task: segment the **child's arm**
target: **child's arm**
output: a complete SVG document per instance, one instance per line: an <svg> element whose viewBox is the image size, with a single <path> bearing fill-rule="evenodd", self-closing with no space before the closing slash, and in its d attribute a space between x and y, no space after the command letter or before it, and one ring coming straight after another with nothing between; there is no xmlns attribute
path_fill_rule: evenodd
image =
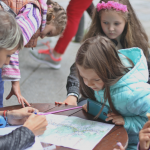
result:
<svg viewBox="0 0 150 150"><path fill-rule="evenodd" d="M19 66L19 62L18 58L19 60L18 55L19 51L16 51L15 53L11 55L10 61L9 65L3 65L2 70L2 79L5 81L19 81L20 79L20 73Z"/></svg>
<svg viewBox="0 0 150 150"><path fill-rule="evenodd" d="M9 94L6 98L7 101L12 95L16 95L17 98L19 103L22 104L23 108L24 106L25 108L24 103L28 106L30 106L30 104L28 102L21 94L19 81L12 81L12 86L11 90Z"/></svg>
<svg viewBox="0 0 150 150"><path fill-rule="evenodd" d="M16 54L11 55L11 57L10 64L8 65L4 65L2 69L2 74L3 80L8 81L6 80L12 81L12 87L10 92L6 98L7 101L12 95L16 95L17 99L18 97L18 102L22 104L23 108L24 107L24 103L26 103L29 107L30 105L27 101L21 94L20 90L20 86L19 81L20 77L19 62L17 61L18 59L18 52L14 53Z"/></svg>
<svg viewBox="0 0 150 150"><path fill-rule="evenodd" d="M76 71L76 67L74 62L73 64L70 68L70 73L68 77L67 78L67 82L66 86L67 94L68 95L66 99L64 100L66 101L60 102L54 102L57 104L64 104L73 105L77 106L78 98L80 93L79 92L79 81L77 77Z"/></svg>
<svg viewBox="0 0 150 150"><path fill-rule="evenodd" d="M150 141L150 121L149 121L144 125L143 129L139 132L139 141L138 150L149 150L149 147L147 147L147 142Z"/></svg>
<svg viewBox="0 0 150 150"><path fill-rule="evenodd" d="M67 95L71 94L69 93L73 93L76 94L79 98L79 93L80 95L79 90L79 82L76 71L76 66L74 62L73 64L70 68L70 73L68 77L67 78L67 83L66 87L67 91ZM77 99L78 101L78 98Z"/></svg>
<svg viewBox="0 0 150 150"><path fill-rule="evenodd" d="M38 8L32 4L28 4L23 8L22 9L19 13L20 13L16 18L17 21L22 31L22 32L24 39L24 45L26 45L31 38L33 34L37 31L41 24L41 16ZM19 81L20 79L19 61L18 56L18 52L14 53L16 54L11 55L10 62L10 64L8 65L4 65L2 68L2 76L3 80L7 80L14 81L15 84L15 81ZM9 96L7 98L11 97L11 95L15 94L17 97L19 102L21 101L24 107L23 101L24 102L28 105L29 104L21 95L20 90L20 86L17 86L18 91L12 87L12 89Z"/></svg>
<svg viewBox="0 0 150 150"><path fill-rule="evenodd" d="M63 104L68 105L72 105L77 106L77 98L76 97L71 95L72 96L68 96L63 102L55 102L55 104L59 104L59 105Z"/></svg>

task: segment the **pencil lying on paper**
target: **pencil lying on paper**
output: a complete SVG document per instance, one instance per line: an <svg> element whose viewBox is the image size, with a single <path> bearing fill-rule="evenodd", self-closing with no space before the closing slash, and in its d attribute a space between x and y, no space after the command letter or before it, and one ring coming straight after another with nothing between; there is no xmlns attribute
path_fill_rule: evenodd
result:
<svg viewBox="0 0 150 150"><path fill-rule="evenodd" d="M45 113L38 113L38 115L45 115L57 113L66 111L75 109L82 108L82 106L77 106L79 107L75 107L61 110L51 112Z"/></svg>

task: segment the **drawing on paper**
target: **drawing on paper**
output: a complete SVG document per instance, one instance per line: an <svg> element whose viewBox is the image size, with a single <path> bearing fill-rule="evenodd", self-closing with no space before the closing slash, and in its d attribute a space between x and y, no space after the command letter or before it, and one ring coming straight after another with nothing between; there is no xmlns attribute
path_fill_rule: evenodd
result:
<svg viewBox="0 0 150 150"><path fill-rule="evenodd" d="M72 148L77 149L85 149L83 150L93 149L100 140L114 127L114 125L93 121L83 119L76 117L71 116L71 117L59 115L55 115L51 114L46 116L48 121L48 125L46 130L43 135L39 136L41 142L54 144L55 145L63 146Z"/></svg>

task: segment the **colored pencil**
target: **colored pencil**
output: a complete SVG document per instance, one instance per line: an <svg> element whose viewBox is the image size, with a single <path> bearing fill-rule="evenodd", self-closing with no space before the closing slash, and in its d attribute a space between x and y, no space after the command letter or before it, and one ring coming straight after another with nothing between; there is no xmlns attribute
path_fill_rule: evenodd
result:
<svg viewBox="0 0 150 150"><path fill-rule="evenodd" d="M45 115L57 113L67 111L76 109L81 108L83 107L81 106L77 106L79 107L75 107L61 110L51 112L45 113L38 113L38 115Z"/></svg>

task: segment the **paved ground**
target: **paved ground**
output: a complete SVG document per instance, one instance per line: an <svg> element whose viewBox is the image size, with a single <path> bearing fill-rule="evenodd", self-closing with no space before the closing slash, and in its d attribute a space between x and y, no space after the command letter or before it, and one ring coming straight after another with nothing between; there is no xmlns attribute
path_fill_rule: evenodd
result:
<svg viewBox="0 0 150 150"><path fill-rule="evenodd" d="M67 48L62 60L62 65L61 69L57 70L52 69L50 68L46 65L37 63L29 56L28 50L29 49L25 48L20 52L20 62L21 78L20 82L22 95L31 103L31 102L35 103L50 102L52 103L56 101L61 101L65 100L66 96L66 83L67 77L69 73L69 69L71 65L74 61L76 53L80 45L81 44L77 43L71 42ZM136 11L137 15L141 21L150 39L150 0L130 0L131 3L133 7ZM19 103L14 95L10 100L6 101L5 98L9 93L11 88L11 85L9 81L5 82L4 102L4 106L14 105ZM58 2L65 8L66 8L69 2L69 0L55 0ZM51 46L54 47L58 39L58 37L53 37L55 38L49 38L45 39L51 41ZM86 12L85 13L85 29L87 28L89 23L90 23L90 19ZM94 0L94 4L98 3L98 0ZM38 49L42 48L40 45L36 48Z"/></svg>

